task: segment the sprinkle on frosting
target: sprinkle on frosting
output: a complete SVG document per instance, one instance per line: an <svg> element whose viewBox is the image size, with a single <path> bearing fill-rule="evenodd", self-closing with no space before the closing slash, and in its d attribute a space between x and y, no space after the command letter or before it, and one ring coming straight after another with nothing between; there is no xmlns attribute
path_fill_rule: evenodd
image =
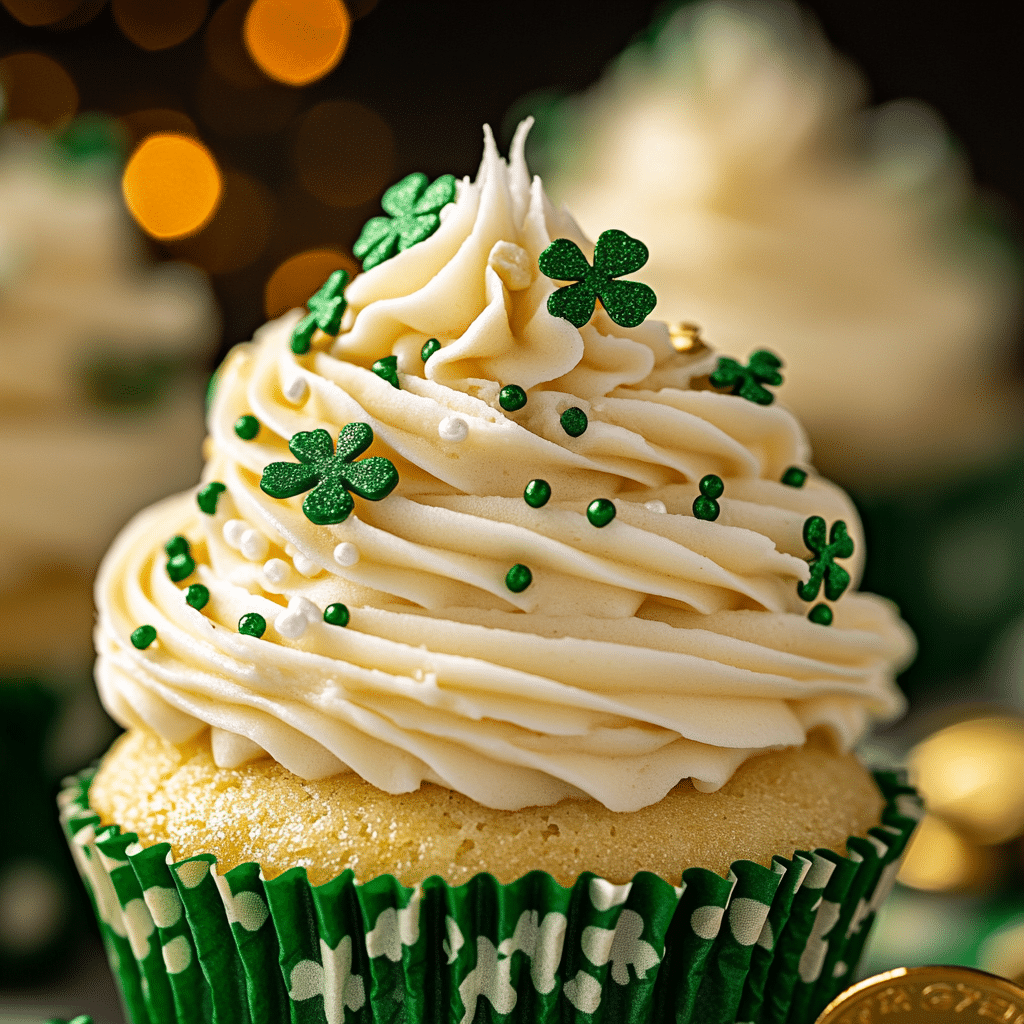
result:
<svg viewBox="0 0 1024 1024"><path fill-rule="evenodd" d="M250 414L246 414L239 417L234 424L234 430L237 436L242 439L248 441L255 439L259 432L260 428L260 424L257 418Z"/></svg>
<svg viewBox="0 0 1024 1024"><path fill-rule="evenodd" d="M798 584L797 593L802 600L810 602L816 598L823 582L826 599L833 601L839 599L851 581L850 573L835 563L834 558L850 558L854 552L854 543L847 531L846 523L840 519L833 523L830 534L826 542L826 522L821 516L811 516L804 522L803 537L807 547L815 554L810 560L810 577L807 582Z"/></svg>
<svg viewBox="0 0 1024 1024"><path fill-rule="evenodd" d="M571 407L563 412L560 416L560 424L565 433L572 437L579 437L587 430L589 423L586 413L581 409L577 407Z"/></svg>
<svg viewBox="0 0 1024 1024"><path fill-rule="evenodd" d="M832 624L833 618L833 614L829 606L823 603L819 603L812 607L808 614L808 619L813 622L819 625L828 626Z"/></svg>
<svg viewBox="0 0 1024 1024"><path fill-rule="evenodd" d="M786 485L795 488L802 488L808 476L806 471L796 466L789 466L781 477L781 482Z"/></svg>
<svg viewBox="0 0 1024 1024"><path fill-rule="evenodd" d="M714 474L708 474L701 479L699 483L700 495L694 500L692 508L695 518L707 521L715 521L720 514L720 506L717 500L724 492L724 484L720 477Z"/></svg>
<svg viewBox="0 0 1024 1024"><path fill-rule="evenodd" d="M143 650L147 648L156 640L157 634L156 628L149 624L144 624L135 629L131 634L130 639L133 646L139 650Z"/></svg>
<svg viewBox="0 0 1024 1024"><path fill-rule="evenodd" d="M267 625L265 618L258 613L254 612L244 614L239 620L238 625L238 631L243 634L258 638L262 637L266 631Z"/></svg>
<svg viewBox="0 0 1024 1024"><path fill-rule="evenodd" d="M196 583L189 586L186 591L185 596L186 603L191 607L199 611L206 606L210 597L209 589L205 585Z"/></svg>
<svg viewBox="0 0 1024 1024"><path fill-rule="evenodd" d="M196 566L195 562L191 556L189 543L183 535L176 535L165 544L164 548L169 557L165 567L169 578L174 582L181 582L194 572Z"/></svg>
<svg viewBox="0 0 1024 1024"><path fill-rule="evenodd" d="M421 348L420 353L421 360L425 363L437 352L442 348L437 338L429 338Z"/></svg>
<svg viewBox="0 0 1024 1024"><path fill-rule="evenodd" d="M197 504L201 511L210 516L215 515L220 494L224 492L226 488L224 484L218 481L212 481L201 488L197 493L196 498Z"/></svg>
<svg viewBox="0 0 1024 1024"><path fill-rule="evenodd" d="M438 425L438 435L442 441L460 443L468 437L469 426L466 420L460 416L445 416Z"/></svg>
<svg viewBox="0 0 1024 1024"><path fill-rule="evenodd" d="M542 273L555 280L576 282L556 290L548 297L547 307L550 314L567 320L577 328L583 327L592 317L598 298L614 323L624 327L638 327L653 310L657 301L655 294L648 285L637 282L618 281L614 278L637 271L646 264L649 254L646 245L623 232L613 229L602 232L595 246L593 267L589 263L578 245L567 238L556 238L540 255L538 264Z"/></svg>
<svg viewBox="0 0 1024 1024"><path fill-rule="evenodd" d="M746 366L729 357L719 357L717 368L709 377L709 381L716 388L731 388L731 393L761 405L771 405L776 396L763 385L768 384L775 386L783 384L783 377L778 371L782 364L779 358L767 350L759 350L752 353Z"/></svg>
<svg viewBox="0 0 1024 1024"><path fill-rule="evenodd" d="M349 280L349 275L347 271L340 269L333 272L322 286L307 302L308 314L298 322L292 333L290 347L296 355L305 354L309 350L313 336L318 328L328 335L336 335L340 329L341 322L346 306L344 290Z"/></svg>
<svg viewBox="0 0 1024 1024"><path fill-rule="evenodd" d="M180 554L188 554L190 551L190 546L188 540L182 535L178 534L171 538L164 546L165 553L170 557Z"/></svg>
<svg viewBox="0 0 1024 1024"><path fill-rule="evenodd" d="M533 578L531 570L525 565L521 563L517 563L510 568L506 574L505 581L507 588L514 593L520 593L530 586Z"/></svg>
<svg viewBox="0 0 1024 1024"><path fill-rule="evenodd" d="M344 627L348 625L350 618L349 610L345 604L341 603L332 603L325 608L323 615L323 619L326 623L340 627Z"/></svg>
<svg viewBox="0 0 1024 1024"><path fill-rule="evenodd" d="M517 411L525 406L528 400L525 390L521 387L514 384L503 386L499 393L499 403L502 409L509 411Z"/></svg>
<svg viewBox="0 0 1024 1024"><path fill-rule="evenodd" d="M333 555L335 562L340 566L345 567L349 567L358 563L360 559L360 554L356 545L350 542L341 542L334 548Z"/></svg>
<svg viewBox="0 0 1024 1024"><path fill-rule="evenodd" d="M263 472L259 487L273 498L289 498L313 489L303 502L303 512L310 521L320 525L339 524L348 517L354 506L349 490L368 500L379 501L388 495L398 483L398 473L389 459L377 456L354 462L373 443L373 430L367 423L348 423L339 433L336 453L328 431L321 429L296 433L289 442L289 449L300 462L296 463L279 462L268 465Z"/></svg>
<svg viewBox="0 0 1024 1024"><path fill-rule="evenodd" d="M397 356L391 355L380 359L374 362L371 368L374 373L389 383L396 389L400 389L400 384L397 372Z"/></svg>
<svg viewBox="0 0 1024 1024"><path fill-rule="evenodd" d="M368 270L429 237L440 225L439 211L456 197L456 183L453 175L443 175L428 185L428 178L420 172L414 172L389 188L382 197L381 206L388 215L371 218L364 226L353 248L354 255L362 260L363 269Z"/></svg>
<svg viewBox="0 0 1024 1024"><path fill-rule="evenodd" d="M534 479L527 484L524 490L524 499L528 505L534 508L539 508L545 505L549 500L551 496L551 488L548 482L542 479Z"/></svg>
<svg viewBox="0 0 1024 1024"><path fill-rule="evenodd" d="M595 527L602 528L612 522L616 515L616 508L613 502L607 499L600 498L594 500L588 505L586 514L589 521Z"/></svg>

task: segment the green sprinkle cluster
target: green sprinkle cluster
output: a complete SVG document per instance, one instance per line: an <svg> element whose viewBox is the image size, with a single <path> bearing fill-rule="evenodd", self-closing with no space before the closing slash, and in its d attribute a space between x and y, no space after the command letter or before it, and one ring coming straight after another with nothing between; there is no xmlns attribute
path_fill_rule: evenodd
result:
<svg viewBox="0 0 1024 1024"><path fill-rule="evenodd" d="M244 614L239 620L238 625L238 631L243 634L258 638L262 637L266 631L267 625L265 618L258 613L254 612Z"/></svg>
<svg viewBox="0 0 1024 1024"><path fill-rule="evenodd" d="M526 405L528 399L525 390L521 387L514 384L504 386L500 391L498 398L500 406L507 411L517 411Z"/></svg>
<svg viewBox="0 0 1024 1024"><path fill-rule="evenodd" d="M147 648L156 640L157 634L156 628L149 624L145 624L140 626L131 633L130 639L133 646L139 650L143 650Z"/></svg>
<svg viewBox="0 0 1024 1024"><path fill-rule="evenodd" d="M165 544L164 548L168 558L165 568L170 579L176 583L183 581L195 571L196 565L191 555L189 542L183 535L177 535Z"/></svg>
<svg viewBox="0 0 1024 1024"><path fill-rule="evenodd" d="M255 439L259 432L260 428L260 424L257 418L250 414L245 414L237 419L234 425L234 430L237 436L242 439L248 441Z"/></svg>
<svg viewBox="0 0 1024 1024"><path fill-rule="evenodd" d="M834 602L840 598L851 581L850 573L835 562L836 558L850 558L854 552L854 543L848 534L845 522L837 519L828 533L826 521L821 516L811 516L804 522L803 537L806 545L813 554L810 560L810 579L805 583L797 583L797 593L801 599L808 602L815 600L823 586L826 599ZM811 608L807 618L820 625L830 625L833 617L831 609L822 602Z"/></svg>
<svg viewBox="0 0 1024 1024"><path fill-rule="evenodd" d="M198 506L202 512L210 516L215 515L220 494L226 490L226 485L218 481L212 481L201 488L197 494L197 502Z"/></svg>
<svg viewBox="0 0 1024 1024"><path fill-rule="evenodd" d="M719 476L712 474L708 474L702 478L699 484L700 495L693 502L693 513L696 518L707 521L713 521L717 519L721 511L717 499L724 493L724 484Z"/></svg>

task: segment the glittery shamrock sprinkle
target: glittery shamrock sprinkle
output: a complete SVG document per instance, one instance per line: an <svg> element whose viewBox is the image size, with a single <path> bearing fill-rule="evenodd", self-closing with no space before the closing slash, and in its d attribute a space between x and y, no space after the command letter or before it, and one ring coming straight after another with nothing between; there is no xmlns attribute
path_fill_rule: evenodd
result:
<svg viewBox="0 0 1024 1024"><path fill-rule="evenodd" d="M251 612L245 614L239 619L238 626L238 631L243 634L258 638L262 637L266 630L267 626L265 618L258 613Z"/></svg>
<svg viewBox="0 0 1024 1024"><path fill-rule="evenodd" d="M397 372L397 356L391 355L380 359L373 363L371 368L374 373L392 385L395 389L400 389L400 384Z"/></svg>
<svg viewBox="0 0 1024 1024"><path fill-rule="evenodd" d="M819 625L828 626L832 624L833 618L832 610L825 603L819 603L811 608L807 616L809 620Z"/></svg>
<svg viewBox="0 0 1024 1024"><path fill-rule="evenodd" d="M499 396L499 403L502 408L507 411L516 411L524 407L527 403L528 398L524 389L517 385L511 384L500 389Z"/></svg>
<svg viewBox="0 0 1024 1024"><path fill-rule="evenodd" d="M578 328L583 327L592 317L598 298L614 322L625 327L636 327L651 313L657 302L655 294L647 284L614 279L639 270L647 262L649 254L646 245L622 231L613 229L602 232L596 243L592 268L577 244L568 239L556 239L541 253L538 263L541 272L554 280L576 282L558 289L548 297L547 308L552 316L564 318Z"/></svg>
<svg viewBox="0 0 1024 1024"><path fill-rule="evenodd" d="M218 481L212 481L201 488L197 494L197 503L201 511L208 515L215 515L217 508L218 498L226 489L225 485Z"/></svg>
<svg viewBox="0 0 1024 1024"><path fill-rule="evenodd" d="M589 521L593 526L601 528L609 524L616 517L616 508L613 502L607 499L600 498L594 500L588 505L586 514Z"/></svg>
<svg viewBox="0 0 1024 1024"><path fill-rule="evenodd" d="M507 588L514 593L519 593L525 590L532 582L532 573L526 565L518 563L510 568L506 574L505 581Z"/></svg>
<svg viewBox="0 0 1024 1024"><path fill-rule="evenodd" d="M349 273L341 268L332 273L318 291L307 300L308 314L301 319L293 330L290 344L293 352L299 356L309 351L312 338L318 328L328 335L335 335L339 332L342 318L347 305L344 295L344 290L349 280Z"/></svg>
<svg viewBox="0 0 1024 1024"><path fill-rule="evenodd" d="M208 602L210 597L209 589L205 585L199 584L192 584L187 588L185 596L186 602L189 606L197 610L204 608Z"/></svg>
<svg viewBox="0 0 1024 1024"><path fill-rule="evenodd" d="M132 632L130 639L133 646L139 650L143 650L149 647L155 640L157 636L157 631L152 625L146 624L140 626Z"/></svg>
<svg viewBox="0 0 1024 1024"><path fill-rule="evenodd" d="M695 517L702 520L713 521L717 519L720 513L720 507L717 499L724 493L724 484L719 476L712 474L708 474L701 479L699 483L700 495L694 500L692 508Z"/></svg>
<svg viewBox="0 0 1024 1024"><path fill-rule="evenodd" d="M524 490L524 499L528 505L534 508L539 508L545 505L551 497L551 488L547 481L540 479L534 479L527 484Z"/></svg>
<svg viewBox="0 0 1024 1024"><path fill-rule="evenodd" d="M349 623L350 617L349 609L342 603L332 603L325 608L323 615L323 620L329 624L341 627L345 627Z"/></svg>
<svg viewBox="0 0 1024 1024"><path fill-rule="evenodd" d="M260 428L260 424L257 418L249 413L238 418L234 425L234 430L237 436L242 439L247 441L255 439L259 432Z"/></svg>
<svg viewBox="0 0 1024 1024"><path fill-rule="evenodd" d="M733 394L762 405L770 405L774 401L775 395L764 387L765 383L775 386L783 384L783 378L778 371L782 364L781 360L771 352L764 350L758 350L751 355L746 367L730 357L719 357L717 369L709 375L709 381L714 387L731 388Z"/></svg>
<svg viewBox="0 0 1024 1024"><path fill-rule="evenodd" d="M288 498L315 488L304 500L302 507L307 519L319 525L337 524L344 521L353 509L354 503L349 491L369 500L378 501L387 496L398 483L398 473L389 459L377 456L354 462L373 442L373 430L368 424L355 422L346 425L339 433L336 454L329 433L323 429L296 433L289 442L289 449L300 463L279 462L270 464L264 470L260 484L262 491L275 498Z"/></svg>
<svg viewBox="0 0 1024 1024"><path fill-rule="evenodd" d="M852 580L849 573L834 562L834 558L849 558L854 552L853 540L849 537L845 522L841 520L835 521L826 542L826 522L821 516L811 516L804 522L803 537L807 547L815 554L809 561L811 572L809 582L797 584L797 592L801 599L809 602L817 597L823 581L825 596L830 601L838 600Z"/></svg>
<svg viewBox="0 0 1024 1024"><path fill-rule="evenodd" d="M437 338L429 338L424 344L421 349L420 354L421 359L425 364L432 355L441 349L441 345Z"/></svg>
<svg viewBox="0 0 1024 1024"><path fill-rule="evenodd" d="M807 472L795 466L790 466L784 473L781 478L781 482L786 485L795 488L802 488L808 476Z"/></svg>
<svg viewBox="0 0 1024 1024"><path fill-rule="evenodd" d="M586 413L581 409L577 407L571 407L563 412L560 416L560 423L564 431L571 437L579 437L587 430L589 422Z"/></svg>
<svg viewBox="0 0 1024 1024"><path fill-rule="evenodd" d="M362 260L363 269L368 270L429 237L440 225L440 210L455 199L456 183L453 175L443 175L428 185L428 178L420 172L414 172L389 188L382 196L381 206L388 216L375 217L366 222L353 248L354 255Z"/></svg>

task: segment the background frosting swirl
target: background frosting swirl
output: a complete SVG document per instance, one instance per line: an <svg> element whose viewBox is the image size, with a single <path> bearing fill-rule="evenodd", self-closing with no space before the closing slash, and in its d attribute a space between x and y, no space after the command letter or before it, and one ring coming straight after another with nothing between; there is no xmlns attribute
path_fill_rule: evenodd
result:
<svg viewBox="0 0 1024 1024"><path fill-rule="evenodd" d="M210 415L206 479L226 485L213 517L198 510L193 492L172 498L137 517L114 544L98 579L97 679L107 709L124 725L144 724L178 743L210 727L214 757L225 767L267 754L306 779L352 770L389 793L416 789L424 779L453 788L490 807L513 808L588 795L619 811L653 804L682 779L715 790L753 753L803 743L809 729L823 725L847 748L870 723L901 711L893 672L910 657L914 641L888 602L852 589L836 604L830 629L810 622L795 587L809 576L801 527L809 515L846 520L856 546L847 568L858 580L864 544L855 510L841 490L812 474L800 490L778 482L786 467L809 460L804 434L787 410L715 392L702 384L716 360L706 349L677 354L664 323L618 328L601 307L582 330L547 313L546 298L558 285L537 271L537 257L554 237L568 237L591 256L593 247L566 213L554 210L524 164L522 125L506 165L488 133L477 181L464 180L434 235L358 277L347 289L348 311L334 344L296 356L288 345L297 312L269 324L225 360ZM390 457L401 479L393 494L376 503L361 500L342 524L317 527L302 514L300 498L274 500L258 487L264 466L290 458L286 443L296 432L324 428L333 436L348 422L369 423L376 439L367 454ZM164 570L163 543L177 533L187 536L211 601L197 612ZM726 483L719 519L706 523L691 514L698 480L709 472ZM601 530L588 523L585 507L598 496L614 500L618 516ZM538 510L522 501L523 487L535 477L550 482L553 498ZM497 392L507 383L526 388L529 402L516 413L501 409ZM530 566L534 582L520 594L508 590L504 575L515 562ZM238 633L236 623L247 611L263 614L269 627L261 639ZM558 419L571 406L586 412L590 427L573 439ZM352 610L347 629L322 622L319 610L339 600ZM370 370L375 359L397 355L400 390ZM156 626L158 643L141 652L128 639L140 622ZM254 441L239 439L232 426L245 413L262 424ZM419 350L430 337L442 346L425 364ZM299 637L290 624L309 613Z"/></svg>

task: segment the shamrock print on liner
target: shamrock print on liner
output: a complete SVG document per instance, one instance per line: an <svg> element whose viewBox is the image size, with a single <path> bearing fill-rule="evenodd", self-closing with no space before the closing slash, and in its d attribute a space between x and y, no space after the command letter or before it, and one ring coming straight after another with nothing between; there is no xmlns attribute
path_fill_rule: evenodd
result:
<svg viewBox="0 0 1024 1024"><path fill-rule="evenodd" d="M637 327L653 310L657 301L654 291L645 284L614 279L638 270L646 264L649 255L647 246L618 229L603 231L595 246L593 268L588 262L577 244L566 238L555 239L541 254L538 263L541 272L554 280L576 282L558 289L548 297L547 308L552 316L564 318L579 329L592 318L598 298L614 323L624 327Z"/></svg>
<svg viewBox="0 0 1024 1024"><path fill-rule="evenodd" d="M309 350L312 338L318 328L328 335L335 335L340 331L342 317L348 304L344 296L344 290L349 280L349 275L347 271L340 269L333 272L322 286L307 302L308 314L301 319L293 330L291 341L292 351L299 356Z"/></svg>
<svg viewBox="0 0 1024 1024"><path fill-rule="evenodd" d="M353 248L354 255L362 260L363 269L368 270L429 237L440 225L440 210L455 199L456 183L453 174L443 175L428 185L428 178L420 172L414 172L386 190L381 200L381 206L388 215L371 218L364 226Z"/></svg>
<svg viewBox="0 0 1024 1024"><path fill-rule="evenodd" d="M783 364L779 358L767 350L758 350L751 355L747 366L743 366L737 361L728 357L719 357L717 369L709 376L709 381L714 387L731 388L733 394L762 405L769 405L773 403L775 395L762 385L769 384L775 386L783 384L783 377L778 371Z"/></svg>
<svg viewBox="0 0 1024 1024"><path fill-rule="evenodd" d="M843 593L851 581L849 573L834 562L834 558L850 558L854 552L854 543L848 534L845 522L839 519L832 525L831 532L826 542L826 522L821 516L811 516L804 522L803 537L807 547L815 554L810 560L811 575L809 581L796 585L799 598L808 602L816 598L823 582L826 599L836 601Z"/></svg>
<svg viewBox="0 0 1024 1024"><path fill-rule="evenodd" d="M296 433L289 442L289 449L299 463L277 462L265 466L260 483L261 490L273 498L288 498L313 489L303 502L303 512L310 521L321 526L342 523L352 511L354 503L349 491L369 500L378 501L387 496L399 481L397 470L389 459L377 456L354 462L373 443L373 430L367 423L348 423L339 433L336 452L328 431L321 429Z"/></svg>

